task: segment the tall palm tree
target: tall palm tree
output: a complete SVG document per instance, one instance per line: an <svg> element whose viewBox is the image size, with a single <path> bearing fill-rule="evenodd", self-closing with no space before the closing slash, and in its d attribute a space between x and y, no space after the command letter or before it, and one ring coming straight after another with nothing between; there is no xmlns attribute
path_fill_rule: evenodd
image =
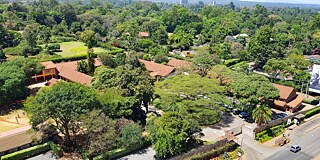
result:
<svg viewBox="0 0 320 160"><path fill-rule="evenodd" d="M272 112L270 108L265 105L260 105L262 106L258 106L253 110L252 115L252 116L254 120L257 124L259 126L261 126L261 124L266 123L271 120Z"/></svg>

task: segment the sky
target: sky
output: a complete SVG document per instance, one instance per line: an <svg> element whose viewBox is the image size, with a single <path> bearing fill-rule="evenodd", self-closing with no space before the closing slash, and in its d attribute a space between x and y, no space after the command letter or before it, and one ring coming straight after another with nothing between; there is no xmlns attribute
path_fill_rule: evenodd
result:
<svg viewBox="0 0 320 160"><path fill-rule="evenodd" d="M308 4L320 4L320 0L240 0L243 1L247 1L262 2L268 2L283 3L293 3Z"/></svg>

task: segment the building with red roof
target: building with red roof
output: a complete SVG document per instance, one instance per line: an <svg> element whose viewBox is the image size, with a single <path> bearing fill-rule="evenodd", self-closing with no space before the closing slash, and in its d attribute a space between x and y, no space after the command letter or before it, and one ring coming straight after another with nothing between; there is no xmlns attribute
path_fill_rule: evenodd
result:
<svg viewBox="0 0 320 160"><path fill-rule="evenodd" d="M300 106L301 106L304 99L303 96L297 94L295 89L291 87L281 85L277 84L273 84L275 88L276 88L279 90L279 94L280 96L278 100L274 100L274 102L277 108L283 110L293 112L297 111Z"/></svg>
<svg viewBox="0 0 320 160"><path fill-rule="evenodd" d="M162 78L167 77L172 74L175 70L175 68L174 67L161 64L150 61L146 61L146 60L139 59L139 62L143 63L145 66L147 71L149 71L151 76L156 79L159 80L159 78Z"/></svg>
<svg viewBox="0 0 320 160"><path fill-rule="evenodd" d="M63 80L80 83L89 87L92 79L92 77L83 73L77 71L77 63L80 61L74 61L58 63L54 64L52 61L42 62L40 63L46 68L42 70L42 74L39 74L32 77L37 82L39 78L45 80L50 78L51 80L47 83L50 83L47 85L52 85L58 82L57 81L57 80L53 78L59 78ZM96 58L95 59L95 67L101 66L102 64L100 60ZM50 76L49 78L47 77Z"/></svg>
<svg viewBox="0 0 320 160"><path fill-rule="evenodd" d="M184 68L192 67L192 63L188 61L181 60L173 58L171 58L167 64L169 66L171 66L175 68L175 69Z"/></svg>

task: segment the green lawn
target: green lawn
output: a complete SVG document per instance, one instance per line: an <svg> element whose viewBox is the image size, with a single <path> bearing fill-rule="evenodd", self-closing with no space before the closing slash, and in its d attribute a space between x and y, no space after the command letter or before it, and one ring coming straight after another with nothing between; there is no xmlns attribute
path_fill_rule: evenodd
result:
<svg viewBox="0 0 320 160"><path fill-rule="evenodd" d="M85 54L87 52L87 48L83 42L80 42L74 41L72 42L67 42L59 43L60 45L60 50L63 52L54 52L57 54L62 56L63 57L68 57L76 55ZM95 47L94 49L93 47L94 53L98 54L102 52L106 52L106 50L102 48L98 47Z"/></svg>

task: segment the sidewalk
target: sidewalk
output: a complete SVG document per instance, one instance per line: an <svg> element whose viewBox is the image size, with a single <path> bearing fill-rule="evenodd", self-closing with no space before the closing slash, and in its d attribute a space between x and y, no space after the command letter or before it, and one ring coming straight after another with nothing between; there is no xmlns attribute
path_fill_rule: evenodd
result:
<svg viewBox="0 0 320 160"><path fill-rule="evenodd" d="M5 132L0 133L0 139L1 139L11 136L24 132L30 129L31 129L31 125L27 125L29 126L26 126L15 129Z"/></svg>

